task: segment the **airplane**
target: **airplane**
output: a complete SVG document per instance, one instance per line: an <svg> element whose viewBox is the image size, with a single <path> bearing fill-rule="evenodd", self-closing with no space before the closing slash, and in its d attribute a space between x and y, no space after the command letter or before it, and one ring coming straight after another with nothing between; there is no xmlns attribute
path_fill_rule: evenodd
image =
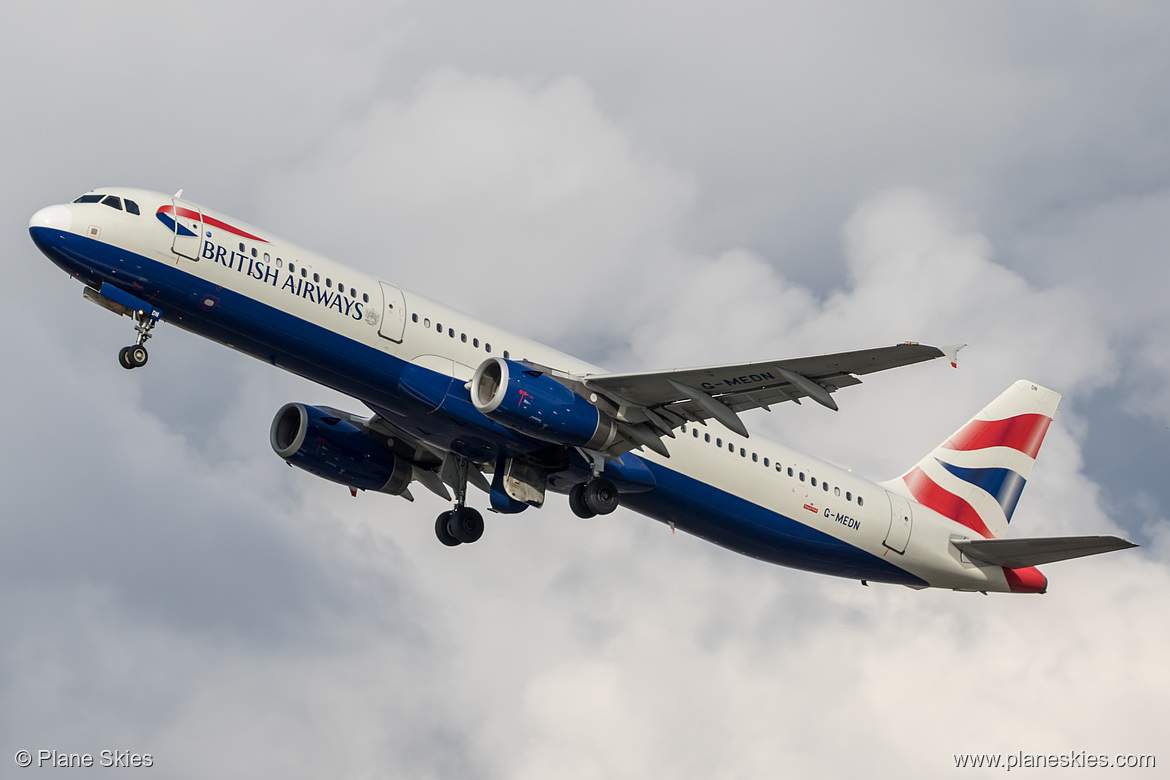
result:
<svg viewBox="0 0 1170 780"><path fill-rule="evenodd" d="M137 339L118 354L124 369L141 368L149 360L146 345L159 321L170 323L343 393L366 406L369 416L300 402L283 405L270 426L270 445L289 464L358 492L373 491L412 499L415 484L453 502L434 522L438 541L450 547L476 542L485 531L482 513L468 505L468 485L486 493L491 512L512 514L543 505L549 492L564 494L573 513L583 518L609 514L620 505L730 550L767 562L855 580L977 592L1045 593L1049 582L1036 565L1138 546L1116 536L1012 538L1005 534L1061 395L1032 382L1019 380L899 477L877 483L785 446L751 436L739 415L748 410L807 400L836 411L833 394L876 372L944 357L954 364L961 345L939 348L914 342L831 354L684 369L615 374L523 337L509 333L191 201L137 188L100 188L36 212L28 223L32 241L53 263L84 284L84 298L133 321Z"/></svg>

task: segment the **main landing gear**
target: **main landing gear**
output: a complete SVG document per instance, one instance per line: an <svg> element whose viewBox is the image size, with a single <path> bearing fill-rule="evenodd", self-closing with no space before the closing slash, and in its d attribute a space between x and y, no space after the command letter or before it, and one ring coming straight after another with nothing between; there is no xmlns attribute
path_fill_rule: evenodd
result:
<svg viewBox="0 0 1170 780"><path fill-rule="evenodd" d="M147 312L139 310L133 314L136 324L135 329L138 334L136 344L122 348L119 353L119 362L124 368L129 369L137 368L146 365L148 358L148 353L144 345L151 336L151 331L157 322Z"/></svg>
<svg viewBox="0 0 1170 780"><path fill-rule="evenodd" d="M482 537L484 530L484 522L481 514L473 508L465 507L467 484L467 462L460 458L457 463L458 475L454 509L440 514L436 520L435 528L436 536L442 544L451 547L466 543L474 543Z"/></svg>
<svg viewBox="0 0 1170 780"><path fill-rule="evenodd" d="M576 485L569 491L569 505L574 514L581 518L589 518L599 515L605 515L614 511L619 503L619 495L615 485L608 479L601 477L596 477L587 482Z"/></svg>

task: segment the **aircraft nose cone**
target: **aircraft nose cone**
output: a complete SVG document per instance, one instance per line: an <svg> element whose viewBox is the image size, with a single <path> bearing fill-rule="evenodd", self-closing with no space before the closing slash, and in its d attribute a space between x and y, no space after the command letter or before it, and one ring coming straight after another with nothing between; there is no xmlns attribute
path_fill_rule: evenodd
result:
<svg viewBox="0 0 1170 780"><path fill-rule="evenodd" d="M67 231L71 230L72 216L70 209L63 205L53 205L41 209L32 216L29 223L29 228L43 227Z"/></svg>

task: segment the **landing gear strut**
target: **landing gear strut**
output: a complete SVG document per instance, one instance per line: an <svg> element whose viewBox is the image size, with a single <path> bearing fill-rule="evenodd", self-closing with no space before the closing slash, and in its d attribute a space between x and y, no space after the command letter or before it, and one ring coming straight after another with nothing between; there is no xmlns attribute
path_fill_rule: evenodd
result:
<svg viewBox="0 0 1170 780"><path fill-rule="evenodd" d="M440 514L436 521L435 529L436 535L442 544L453 547L465 543L472 543L480 539L484 531L484 522L481 514L477 510L465 506L467 485L467 462L461 458L457 462L458 475L454 509Z"/></svg>
<svg viewBox="0 0 1170 780"><path fill-rule="evenodd" d="M137 368L146 365L148 358L148 353L144 345L151 336L151 332L157 321L151 317L149 313L141 310L133 314L136 323L135 328L138 334L135 344L121 349L119 353L119 362L124 368L129 369Z"/></svg>

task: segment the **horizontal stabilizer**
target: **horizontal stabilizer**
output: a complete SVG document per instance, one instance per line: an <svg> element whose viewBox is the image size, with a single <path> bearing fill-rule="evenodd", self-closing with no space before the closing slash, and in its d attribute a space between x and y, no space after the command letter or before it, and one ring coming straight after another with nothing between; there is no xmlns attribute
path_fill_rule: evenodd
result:
<svg viewBox="0 0 1170 780"><path fill-rule="evenodd" d="M969 540L957 540L953 542L958 549L971 558L1012 569L1017 569L1139 546L1120 537L1099 535L1095 536L1082 536L1035 538L1000 538Z"/></svg>

